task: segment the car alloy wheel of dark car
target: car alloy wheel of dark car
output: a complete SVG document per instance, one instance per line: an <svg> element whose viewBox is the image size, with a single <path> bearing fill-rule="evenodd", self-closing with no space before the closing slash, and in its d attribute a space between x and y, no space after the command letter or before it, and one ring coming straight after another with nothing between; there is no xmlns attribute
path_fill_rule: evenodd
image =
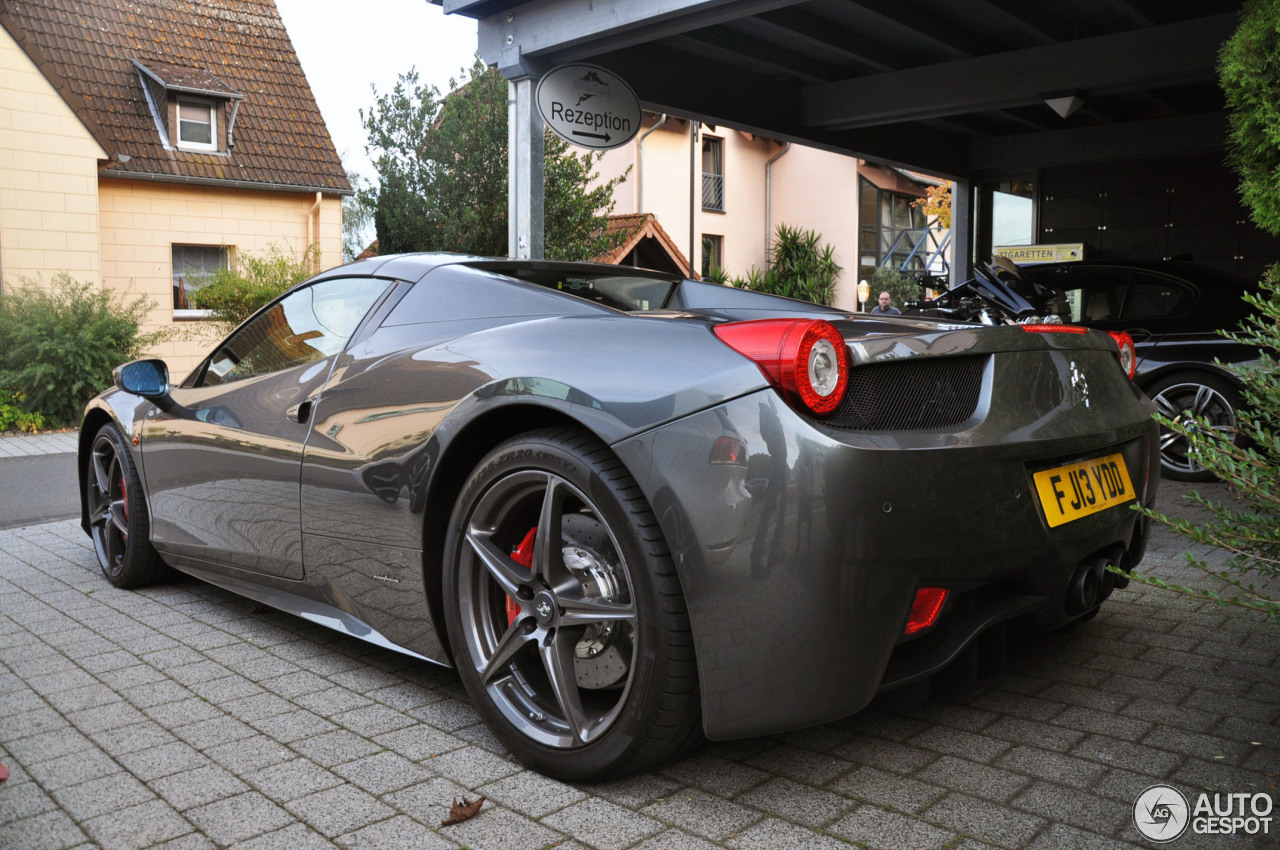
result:
<svg viewBox="0 0 1280 850"><path fill-rule="evenodd" d="M1162 378L1147 388L1160 413L1167 418L1185 423L1204 421L1223 436L1234 441L1238 434L1236 414L1240 401L1238 391L1227 382L1207 374L1181 373ZM1201 466L1186 437L1166 427L1162 427L1160 438L1163 468L1166 474L1186 480L1210 480L1213 476Z"/></svg>
<svg viewBox="0 0 1280 850"><path fill-rule="evenodd" d="M446 550L454 567L445 572L446 617L460 675L470 695L502 740L525 761L558 776L588 778L607 766L636 771L666 759L697 732L696 675L682 593L657 525L630 477L603 445L579 431L562 429L528 434L501 445L479 464L458 502Z"/></svg>
<svg viewBox="0 0 1280 850"><path fill-rule="evenodd" d="M134 588L156 583L167 570L148 539L149 525L144 491L130 456L115 425L107 424L101 427L94 438L86 471L85 491L91 538L104 575L113 585L123 588Z"/></svg>

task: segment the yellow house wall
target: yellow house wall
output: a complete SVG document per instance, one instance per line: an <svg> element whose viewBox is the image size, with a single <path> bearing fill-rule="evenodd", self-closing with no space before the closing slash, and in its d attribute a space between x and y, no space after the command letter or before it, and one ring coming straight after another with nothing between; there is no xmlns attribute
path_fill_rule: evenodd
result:
<svg viewBox="0 0 1280 850"><path fill-rule="evenodd" d="M0 27L0 278L9 285L25 278L49 280L55 273L64 272L79 280L99 283L100 271L97 167L105 152L6 30Z"/></svg>
<svg viewBox="0 0 1280 850"><path fill-rule="evenodd" d="M253 191L104 178L99 185L103 284L131 298L141 294L155 301L146 330L173 329L179 334L150 353L166 360L176 382L196 365L214 340L209 326L198 320L173 320L172 275L172 245L227 246L231 256L266 253L274 248L300 258L308 245L308 219L316 202L316 194ZM334 196L324 196L314 215L311 238L319 245L319 270L341 263L341 200Z"/></svg>

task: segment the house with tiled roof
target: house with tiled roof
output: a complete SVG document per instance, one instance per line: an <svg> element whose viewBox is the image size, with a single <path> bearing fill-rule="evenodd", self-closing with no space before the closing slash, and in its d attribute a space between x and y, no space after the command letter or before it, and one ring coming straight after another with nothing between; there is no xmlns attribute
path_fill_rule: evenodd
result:
<svg viewBox="0 0 1280 850"><path fill-rule="evenodd" d="M628 144L605 152L597 165L600 180L628 176L614 191L615 212L608 229L627 233L623 244L606 261L688 269L704 276L718 272L742 279L766 269L769 245L779 225L814 231L832 248L842 271L837 280L833 304L852 311L875 304L875 294L859 299L859 284L881 267L900 268L914 276L943 274L949 261L947 232L928 218L919 202L931 186L946 185L939 178L808 146L785 143L753 133L728 128L645 111L639 133ZM640 248L630 259L618 255Z"/></svg>
<svg viewBox="0 0 1280 850"><path fill-rule="evenodd" d="M23 279L48 279L61 272L130 296L145 294L155 302L150 327L168 327L202 317L197 287L210 270L227 265L237 254L279 251L301 258L313 252L318 268L341 262L341 198L352 190L273 0L0 0L0 278L7 286ZM158 352L178 375L195 364L204 342L185 336Z"/></svg>
<svg viewBox="0 0 1280 850"><path fill-rule="evenodd" d="M613 214L607 217L605 231L618 237L618 244L606 254L594 258L595 261L619 265L630 265L676 273L686 276L698 277L697 272L692 270L684 254L657 220L656 216L650 213Z"/></svg>

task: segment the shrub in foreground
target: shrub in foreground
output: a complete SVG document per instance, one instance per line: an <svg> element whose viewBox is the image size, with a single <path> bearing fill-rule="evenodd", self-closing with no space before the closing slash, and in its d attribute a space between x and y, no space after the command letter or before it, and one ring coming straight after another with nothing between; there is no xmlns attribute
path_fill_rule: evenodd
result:
<svg viewBox="0 0 1280 850"><path fill-rule="evenodd" d="M8 404L43 420L41 424L53 427L77 423L85 401L111 384L113 367L134 357L168 336L164 331L141 334L142 323L155 302L141 295L131 300L60 273L47 284L25 279L0 291L0 394L7 394ZM40 427L30 415L17 426Z"/></svg>

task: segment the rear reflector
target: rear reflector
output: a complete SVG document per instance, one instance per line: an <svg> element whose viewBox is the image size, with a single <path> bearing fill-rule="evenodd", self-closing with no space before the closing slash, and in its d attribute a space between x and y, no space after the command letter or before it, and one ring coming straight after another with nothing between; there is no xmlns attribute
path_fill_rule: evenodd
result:
<svg viewBox="0 0 1280 850"><path fill-rule="evenodd" d="M709 464L714 465L736 465L746 467L748 456L747 448L741 440L726 435L718 437L714 442L709 457Z"/></svg>
<svg viewBox="0 0 1280 850"><path fill-rule="evenodd" d="M915 634L934 625L942 609L948 595L947 588L924 587L917 590L904 632L907 635Z"/></svg>

